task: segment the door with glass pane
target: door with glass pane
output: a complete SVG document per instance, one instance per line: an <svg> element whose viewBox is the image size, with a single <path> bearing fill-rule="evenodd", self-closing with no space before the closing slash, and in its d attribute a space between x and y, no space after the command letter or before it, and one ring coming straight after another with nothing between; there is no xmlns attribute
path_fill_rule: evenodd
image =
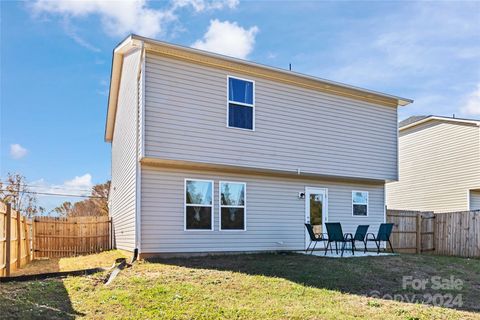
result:
<svg viewBox="0 0 480 320"><path fill-rule="evenodd" d="M307 186L305 194L305 211L306 223L310 223L312 226L315 234L325 233L324 224L326 220L327 216L327 201L326 197L327 193L327 190L322 188L308 188ZM306 244L307 247L310 242L310 238L305 228Z"/></svg>

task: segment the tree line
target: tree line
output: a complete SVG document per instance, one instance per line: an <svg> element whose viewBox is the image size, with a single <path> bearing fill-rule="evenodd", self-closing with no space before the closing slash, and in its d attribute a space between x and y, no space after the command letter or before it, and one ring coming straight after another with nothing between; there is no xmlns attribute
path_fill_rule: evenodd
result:
<svg viewBox="0 0 480 320"><path fill-rule="evenodd" d="M0 201L10 204L14 210L19 211L29 218L39 215L48 215L64 217L83 216L108 216L108 199L110 187L110 181L93 186L89 197L83 200L75 202L65 201L60 205L49 211L38 205L38 200L37 193L30 190L29 186L26 182L26 177L18 173L8 173L6 181L0 181Z"/></svg>

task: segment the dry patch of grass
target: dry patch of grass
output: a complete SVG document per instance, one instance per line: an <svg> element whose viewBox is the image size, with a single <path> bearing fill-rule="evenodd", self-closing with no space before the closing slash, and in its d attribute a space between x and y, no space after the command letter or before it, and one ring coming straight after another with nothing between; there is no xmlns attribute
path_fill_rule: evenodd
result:
<svg viewBox="0 0 480 320"><path fill-rule="evenodd" d="M58 272L78 270L101 267L108 267L112 266L116 259L126 257L123 251L117 250L110 250L112 251L107 251L96 254L65 258L55 258L38 260L34 260L23 268L12 273L12 276L28 275L44 273Z"/></svg>
<svg viewBox="0 0 480 320"><path fill-rule="evenodd" d="M92 319L355 319L480 319L480 287L480 261L467 259L409 255L347 259L333 259L291 254L258 254L161 260L157 263L139 262L124 270L110 286L103 286L104 273L83 277L71 277L61 280L38 281L23 283L10 283L0 286L0 308L8 318L27 318L40 313L46 319L84 318ZM421 304L416 304L369 297L368 292L375 290L388 293L411 293L401 288L402 275L414 275L422 278L437 275L443 277L454 276L464 280L463 294L466 311Z"/></svg>

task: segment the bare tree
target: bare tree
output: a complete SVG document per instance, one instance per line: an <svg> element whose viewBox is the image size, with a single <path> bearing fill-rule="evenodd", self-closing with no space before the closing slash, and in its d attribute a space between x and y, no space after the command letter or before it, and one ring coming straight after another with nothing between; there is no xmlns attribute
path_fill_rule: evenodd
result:
<svg viewBox="0 0 480 320"><path fill-rule="evenodd" d="M64 202L59 206L53 209L52 212L54 212L61 216L62 217L67 217L73 209L73 206L71 202L67 201L65 202Z"/></svg>
<svg viewBox="0 0 480 320"><path fill-rule="evenodd" d="M100 213L100 215L108 216L109 211L108 206L108 200L111 182L107 181L106 183L100 184L93 186L92 191L92 201L94 202Z"/></svg>
<svg viewBox="0 0 480 320"><path fill-rule="evenodd" d="M8 173L8 175L6 183L0 182L0 199L2 202L11 204L13 209L20 211L24 215L30 218L39 213L43 213L45 209L37 205L37 198L35 193L31 193L27 185L26 180L24 176L18 173Z"/></svg>
<svg viewBox="0 0 480 320"><path fill-rule="evenodd" d="M80 201L75 203L65 202L51 211L65 217L78 216L108 216L108 198L110 187L110 181L108 181L103 184L99 184L92 187L92 193L91 198Z"/></svg>

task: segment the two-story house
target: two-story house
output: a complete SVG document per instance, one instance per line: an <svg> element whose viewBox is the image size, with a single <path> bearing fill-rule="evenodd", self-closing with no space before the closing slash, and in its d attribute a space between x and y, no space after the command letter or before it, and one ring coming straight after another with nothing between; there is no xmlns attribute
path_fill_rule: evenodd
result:
<svg viewBox="0 0 480 320"><path fill-rule="evenodd" d="M132 251L136 248L142 257L158 254L253 251L302 250L306 247L305 222L312 222L320 232L326 221L342 222L345 232L353 232L358 224L369 224L373 233L385 219L385 182L397 180L397 107L409 104L411 100L207 52L131 35L114 49L105 139L112 144L112 186L109 202L117 248Z"/></svg>
<svg viewBox="0 0 480 320"><path fill-rule="evenodd" d="M429 115L431 116L413 116L401 122L399 126L399 182L387 183L387 208L396 209L434 211L438 212L449 211L480 210L480 120L445 117Z"/></svg>

